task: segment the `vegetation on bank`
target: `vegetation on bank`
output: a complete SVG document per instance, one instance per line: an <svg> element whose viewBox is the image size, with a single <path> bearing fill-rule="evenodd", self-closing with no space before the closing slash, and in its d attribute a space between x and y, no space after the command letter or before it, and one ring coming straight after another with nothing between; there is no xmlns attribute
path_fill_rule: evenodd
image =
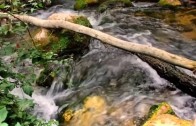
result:
<svg viewBox="0 0 196 126"><path fill-rule="evenodd" d="M0 3L0 7L1 11L8 12L8 11L14 13L25 13L34 12L36 10L45 8L51 5L54 0L1 0Z"/></svg>
<svg viewBox="0 0 196 126"><path fill-rule="evenodd" d="M27 42L23 38L28 31L27 29L29 26L23 22L10 20L4 17L0 16L1 25L0 30L0 57L2 58L6 56L11 56L10 62L6 62L0 59L0 102L0 125L3 126L51 126L58 125L58 121L52 120L46 123L44 120L38 119L33 115L31 113L35 104L32 99L20 98L11 94L10 91L15 88L19 87L23 90L25 94L32 95L34 84L36 80L36 76L34 72L34 66L37 64L44 64L50 60L51 60L54 55L49 52L44 53L34 47L30 48L27 48L20 43L21 40ZM51 1L47 0L27 0L29 1L17 0L8 1L0 1L0 7L1 11L5 12L14 13L29 13L33 12L38 9L44 8L49 5ZM33 66L25 67L25 59L30 61L35 64ZM23 72L21 73L16 69L20 67L24 67L27 73ZM28 73L27 71L32 71Z"/></svg>
<svg viewBox="0 0 196 126"><path fill-rule="evenodd" d="M36 42L33 37L33 32L34 28L32 28L25 23L20 21L14 21L2 16L0 16L1 25L0 30L0 35L2 36L0 39L0 57L3 59L0 59L0 100L2 101L0 104L0 125L3 126L13 125L14 126L51 126L58 125L57 121L53 120L46 122L43 120L39 119L31 114L35 105L32 99L20 98L10 93L13 89L19 87L23 90L25 94L31 96L34 88L37 84L43 86L51 86L45 83L48 78L51 78L50 83L51 85L52 80L57 76L58 72L61 68L57 68L57 65L60 64L64 66L67 71L64 76L68 76L70 69L72 58L71 54L75 52L79 53L78 50L82 50L87 47L90 40L90 37L81 34L66 30L58 29L58 31L60 30L59 34L55 34L55 30L51 30L47 36L50 44L44 46L44 49L38 45L41 43L34 43ZM14 1L6 1L0 2L0 7L1 11L5 12L14 13L31 13L38 9L42 9L48 6L52 1L47 1L43 0L38 1L36 0L24 1L16 0ZM88 27L92 27L87 18L82 16L78 16L77 18L73 18L73 22L79 24L84 25ZM46 69L37 77L35 68L42 69ZM11 61L7 61L3 60L6 56L10 57ZM50 39L52 34L56 35L57 39ZM55 69L51 69L51 65L55 66ZM71 86L69 84L65 82L66 86ZM66 54L66 50L71 53ZM79 49L74 51L75 48ZM60 56L65 57L61 58Z"/></svg>

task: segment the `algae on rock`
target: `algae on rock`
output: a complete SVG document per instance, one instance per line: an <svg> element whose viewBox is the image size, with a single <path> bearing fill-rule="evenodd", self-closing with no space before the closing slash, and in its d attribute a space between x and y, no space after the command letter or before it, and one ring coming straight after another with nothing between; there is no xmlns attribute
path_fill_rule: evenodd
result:
<svg viewBox="0 0 196 126"><path fill-rule="evenodd" d="M51 51L58 54L60 52L64 51L68 51L74 53L74 52L78 53L84 49L88 47L90 41L90 37L86 35L74 32L70 30L64 29L50 29L40 28L40 31L33 37L35 45L39 48L46 51ZM89 21L86 17L77 15L76 14L74 15L59 13L57 13L52 15L47 19L52 20L63 20L78 24L83 25L87 27L92 27Z"/></svg>
<svg viewBox="0 0 196 126"><path fill-rule="evenodd" d="M194 122L186 120L182 119L181 119L175 115L175 114L171 107L168 103L162 102L164 103L162 103L158 105L152 106L150 110L146 121L142 126L192 126Z"/></svg>
<svg viewBox="0 0 196 126"><path fill-rule="evenodd" d="M89 5L98 4L99 2L99 0L76 0L74 6L75 11L76 10L80 10L85 8Z"/></svg>
<svg viewBox="0 0 196 126"><path fill-rule="evenodd" d="M120 7L118 6L123 7L131 6L131 1L129 0L76 0L74 7L75 10L80 10L93 5L97 5L99 6L98 10L101 12L102 12L108 8L112 7L110 6L115 7Z"/></svg>

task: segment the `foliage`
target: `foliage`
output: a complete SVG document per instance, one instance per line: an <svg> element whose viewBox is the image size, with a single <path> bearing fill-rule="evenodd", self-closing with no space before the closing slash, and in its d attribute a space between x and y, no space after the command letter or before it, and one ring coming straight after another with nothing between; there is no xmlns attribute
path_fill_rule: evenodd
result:
<svg viewBox="0 0 196 126"><path fill-rule="evenodd" d="M51 49L52 47L51 51L57 53L61 51L66 48L67 48L68 44L71 43L69 39L67 38L69 37L64 36L60 36L60 40L57 42L53 42L52 45Z"/></svg>
<svg viewBox="0 0 196 126"><path fill-rule="evenodd" d="M0 28L0 35L5 36L13 34L21 35L23 33L27 30L27 25L21 22L13 22L10 20L8 20L4 23L6 24L3 24Z"/></svg>
<svg viewBox="0 0 196 126"><path fill-rule="evenodd" d="M23 13L32 12L38 9L44 8L49 5L50 5L52 1L50 0L11 0L7 1L9 0L3 0L5 1L0 1L0 9L6 12L10 11L11 12Z"/></svg>
<svg viewBox="0 0 196 126"><path fill-rule="evenodd" d="M2 0L4 1L0 1L0 11L4 12L17 13L31 13L39 9L42 9L46 7L52 3L52 0ZM0 25L1 23L0 31L0 35L7 35L11 33L21 33L21 31L25 31L27 27L23 23L19 22L14 22L10 20L5 18L0 15ZM3 25L2 23L3 21Z"/></svg>
<svg viewBox="0 0 196 126"><path fill-rule="evenodd" d="M26 94L31 95L33 90L32 91L32 87L28 81L24 79L23 80L24 76L17 73L14 73L10 71L9 70L2 62L0 65L0 73L6 78L0 79L0 101L1 99L0 106L0 125L9 125L7 124L14 126L38 126L51 125L58 122L54 122L46 123L43 121L39 120L34 116L30 114L29 113L33 107L34 105L33 101L30 99L21 99L9 93L13 88L17 87L21 87ZM9 81L12 77L13 81Z"/></svg>
<svg viewBox="0 0 196 126"><path fill-rule="evenodd" d="M32 109L34 106L33 100L29 99L22 99L11 94L10 95L10 91L14 89L16 87L20 87L24 92L26 94L31 96L33 92L33 85L36 79L36 75L33 71L33 66L29 68L32 69L31 73L26 74L16 73L18 72L13 72L13 68L18 65L21 65L24 60L29 59L35 64L43 64L49 61L53 58L54 54L53 52L48 52L44 53L39 50L35 48L26 48L18 46L14 41L9 40L9 38L13 36L14 39L16 35L23 35L26 30L27 26L22 23L18 22L12 22L14 27L4 34L2 36L0 39L0 57L13 55L17 54L15 58L11 63L7 63L5 64L0 58L0 101L1 99L0 106L0 126L9 126L7 125L14 126L51 126L58 125L58 122L53 120L46 122L42 120L37 119L36 117L31 114ZM2 31L5 32L6 30Z"/></svg>
<svg viewBox="0 0 196 126"><path fill-rule="evenodd" d="M79 24L84 26L89 27L91 28L92 26L87 18L83 16L81 16L77 18L74 20L74 23Z"/></svg>

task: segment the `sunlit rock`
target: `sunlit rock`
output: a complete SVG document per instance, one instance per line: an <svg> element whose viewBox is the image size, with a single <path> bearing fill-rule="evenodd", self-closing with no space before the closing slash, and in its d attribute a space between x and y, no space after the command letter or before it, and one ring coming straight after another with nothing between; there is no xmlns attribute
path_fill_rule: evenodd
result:
<svg viewBox="0 0 196 126"><path fill-rule="evenodd" d="M65 122L69 122L73 116L73 110L69 109L65 111L63 115L63 118Z"/></svg>
<svg viewBox="0 0 196 126"><path fill-rule="evenodd" d="M160 0L159 3L160 5L167 6L176 6L181 5L181 4L180 0Z"/></svg>
<svg viewBox="0 0 196 126"><path fill-rule="evenodd" d="M107 107L106 101L102 97L98 96L91 96L87 98L86 99L82 108L76 111L75 112L74 114L70 114L70 111L65 111L65 113L63 115L64 119L67 124L71 126L71 125L84 126L92 126L96 123L99 122L100 125L103 121L103 119L102 115L105 111ZM71 120L69 119L72 118Z"/></svg>
<svg viewBox="0 0 196 126"><path fill-rule="evenodd" d="M48 30L44 28L41 28L36 31L38 32L36 32L34 37L33 38L34 42L37 47L43 47L47 45L53 41L57 41L58 40L57 36L54 36L51 31Z"/></svg>
<svg viewBox="0 0 196 126"><path fill-rule="evenodd" d="M175 115L175 114L170 105L166 103L161 103L161 104L153 106L152 106L150 111L149 112L147 121L142 125L144 126L193 126L193 122L191 121L181 119Z"/></svg>
<svg viewBox="0 0 196 126"><path fill-rule="evenodd" d="M193 123L190 121L181 119L173 115L167 114L161 114L163 115L158 115L158 116L152 119L145 123L146 124L142 126L193 126Z"/></svg>

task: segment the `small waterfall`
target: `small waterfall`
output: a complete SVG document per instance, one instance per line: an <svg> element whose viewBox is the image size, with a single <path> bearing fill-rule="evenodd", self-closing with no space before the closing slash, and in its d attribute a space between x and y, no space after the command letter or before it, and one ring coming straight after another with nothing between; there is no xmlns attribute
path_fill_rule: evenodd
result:
<svg viewBox="0 0 196 126"><path fill-rule="evenodd" d="M98 40L92 40L89 47L90 51L77 62L71 75L71 80L76 87L65 89L63 89L63 83L62 78L58 77L53 81L51 86L48 90L39 88L35 90L32 97L36 104L33 113L39 117L48 120L56 117L59 111L63 110L68 104L77 103L90 95L96 95L103 96L111 107L122 109L117 117L106 115L109 120L117 125L121 124L117 122L125 119L129 119L133 117L133 115L138 117L143 116L150 106L165 101L170 104L178 116L187 119L192 119L196 111L196 99L183 93L177 89L169 82L158 75L157 72L146 63L141 60L136 56L126 51L103 44ZM136 10L129 8L127 9L106 11L104 14L97 14L95 10L85 10L81 12L67 10L62 8L54 7L41 13L38 17L45 18L54 12L75 13L86 15L93 25L94 28L112 35L124 40L144 44L152 45L165 50L194 59L196 58L195 51L196 47L195 43L191 43L192 41L181 37L180 33L170 26L159 20L143 16L138 16L134 15ZM138 3L135 6L148 8Z"/></svg>

